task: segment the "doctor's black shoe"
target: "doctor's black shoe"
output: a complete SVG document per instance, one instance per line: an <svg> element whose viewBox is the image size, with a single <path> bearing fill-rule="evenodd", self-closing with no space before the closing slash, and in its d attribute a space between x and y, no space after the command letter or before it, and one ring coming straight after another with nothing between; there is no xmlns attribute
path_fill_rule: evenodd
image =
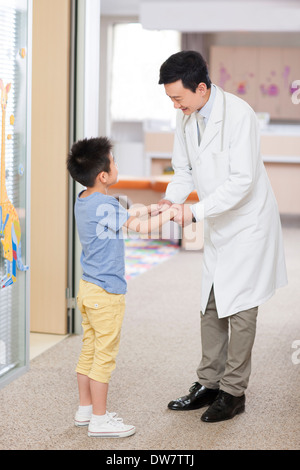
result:
<svg viewBox="0 0 300 470"><path fill-rule="evenodd" d="M203 386L196 381L189 390L189 394L172 401L168 404L168 408L172 410L192 410L200 408L209 405L213 403L220 389L209 389Z"/></svg>
<svg viewBox="0 0 300 470"><path fill-rule="evenodd" d="M217 397L210 407L205 411L201 417L201 420L205 422L217 422L227 420L232 418L236 415L245 411L245 394L240 397L236 397L224 391L220 390L220 391Z"/></svg>

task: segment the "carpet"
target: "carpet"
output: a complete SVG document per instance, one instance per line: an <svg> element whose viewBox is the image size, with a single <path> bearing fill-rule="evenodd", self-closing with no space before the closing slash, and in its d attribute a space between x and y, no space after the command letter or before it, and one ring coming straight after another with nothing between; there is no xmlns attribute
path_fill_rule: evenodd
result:
<svg viewBox="0 0 300 470"><path fill-rule="evenodd" d="M194 450L199 451L202 460L206 450L298 450L300 440L300 410L299 406L300 364L294 346L300 340L299 291L300 268L299 245L300 223L296 225L286 223L283 228L289 284L259 309L257 334L253 351L251 380L246 392L246 412L230 420L218 423L204 423L200 419L204 409L185 412L173 412L167 408L168 402L186 393L196 378L196 369L200 360L201 342L199 331L200 291L203 253L178 250L178 254L128 281L128 292L126 296L126 309L117 364L109 388L108 411L117 412L126 423L136 425L136 434L124 439L100 439L87 437L87 428L75 428L74 415L78 405L78 397L75 367L81 347L82 337L73 334L31 361L30 371L0 390L0 450L96 450L98 460L103 451L118 453L126 450L130 456L134 451L147 450L152 452L169 450L173 453L187 454ZM141 464L140 469L148 468Z"/></svg>

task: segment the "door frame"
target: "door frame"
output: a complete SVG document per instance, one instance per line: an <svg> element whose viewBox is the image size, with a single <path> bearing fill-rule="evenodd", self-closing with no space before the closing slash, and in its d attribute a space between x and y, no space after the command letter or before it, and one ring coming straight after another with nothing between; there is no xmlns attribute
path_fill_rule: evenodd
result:
<svg viewBox="0 0 300 470"><path fill-rule="evenodd" d="M81 139L99 135L100 75L100 35L101 5L99 0L71 0L71 49L70 68L71 72L70 87L70 137L69 146L71 147L74 142ZM69 178L69 208L68 271L67 291L68 327L70 333L81 334L81 315L76 303L76 295L82 272L80 264L81 247L79 241L74 218L74 205L76 197L82 186Z"/></svg>

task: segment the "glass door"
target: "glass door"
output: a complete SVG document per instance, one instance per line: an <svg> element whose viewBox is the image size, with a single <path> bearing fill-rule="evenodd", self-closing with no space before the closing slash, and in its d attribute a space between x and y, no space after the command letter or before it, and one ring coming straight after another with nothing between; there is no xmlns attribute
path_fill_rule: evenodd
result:
<svg viewBox="0 0 300 470"><path fill-rule="evenodd" d="M31 67L30 59L31 55L31 23L32 7L31 0L0 0L0 90L1 102L0 115L1 137L0 217L0 388L27 369L29 361L29 231L30 199L30 97Z"/></svg>

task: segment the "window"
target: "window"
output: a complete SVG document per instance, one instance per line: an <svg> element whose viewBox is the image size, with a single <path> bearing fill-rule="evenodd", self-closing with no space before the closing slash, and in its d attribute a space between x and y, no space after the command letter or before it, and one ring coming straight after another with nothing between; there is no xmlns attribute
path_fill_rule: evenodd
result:
<svg viewBox="0 0 300 470"><path fill-rule="evenodd" d="M160 65L171 55L179 51L181 38L180 33L173 31L152 31L143 29L139 23L130 24L115 24L113 32L113 51L111 85L111 121L136 121L155 120L171 122L175 119L175 113L171 102L166 96L163 85L158 85Z"/></svg>
<svg viewBox="0 0 300 470"><path fill-rule="evenodd" d="M27 356L26 322L28 285L26 275L26 236L27 186L26 182L27 166L27 69L28 65L27 12L28 7L27 0L0 0L0 90L2 99L0 111L1 141L1 154L0 205L1 209L0 252L0 386L6 381L8 376L12 376L26 366ZM13 260L9 261L8 250L13 250ZM17 261L23 262L23 266L18 265Z"/></svg>

